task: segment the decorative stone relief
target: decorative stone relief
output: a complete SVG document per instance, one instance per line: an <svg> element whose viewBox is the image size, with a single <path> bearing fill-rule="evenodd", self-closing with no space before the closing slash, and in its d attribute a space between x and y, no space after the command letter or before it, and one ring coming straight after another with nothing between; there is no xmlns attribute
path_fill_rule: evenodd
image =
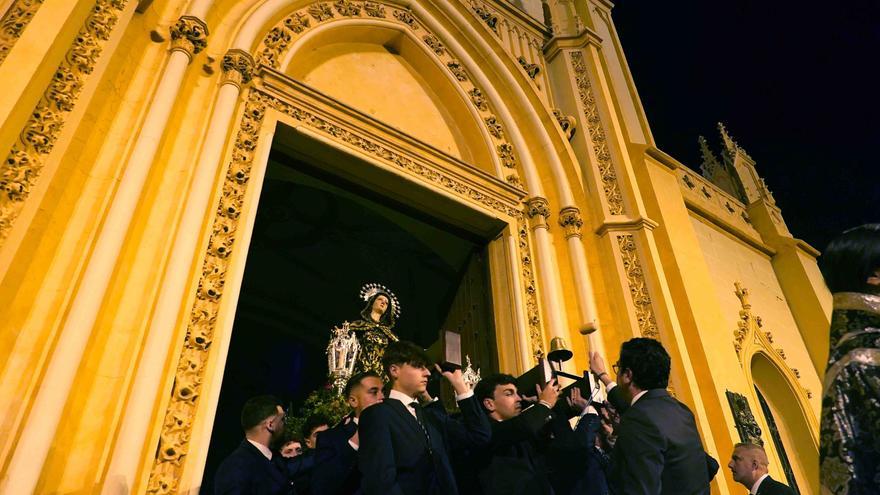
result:
<svg viewBox="0 0 880 495"><path fill-rule="evenodd" d="M472 7L475 14L486 23L486 24L496 35L498 34L497 27L498 20L498 16L492 13L484 7L475 5Z"/></svg>
<svg viewBox="0 0 880 495"><path fill-rule="evenodd" d="M531 79L535 79L541 70L540 66L538 64L530 63L522 56L519 56L517 60Z"/></svg>
<svg viewBox="0 0 880 495"><path fill-rule="evenodd" d="M339 14L343 16L355 16L360 14L362 6L350 0L337 0L334 2L334 6Z"/></svg>
<svg viewBox="0 0 880 495"><path fill-rule="evenodd" d="M503 138L503 130L501 125L493 115L484 119L484 121L491 135L499 139Z"/></svg>
<svg viewBox="0 0 880 495"><path fill-rule="evenodd" d="M506 175L505 179L507 183L521 190L526 190L520 179L516 174L511 174L507 176Z"/></svg>
<svg viewBox="0 0 880 495"><path fill-rule="evenodd" d="M586 123L591 140L593 151L597 160L600 180L601 180L609 212L616 215L625 214L625 207L609 149L604 128L603 128L588 73L584 55L577 50L570 53L572 65L575 75L580 101L584 109Z"/></svg>
<svg viewBox="0 0 880 495"><path fill-rule="evenodd" d="M308 7L307 11L317 22L321 22L325 21L334 17L333 12L328 4L324 3L315 3Z"/></svg>
<svg viewBox="0 0 880 495"><path fill-rule="evenodd" d="M744 395L727 390L726 394L741 442L763 445L763 441L761 438L761 430L757 423L748 403L747 399Z"/></svg>
<svg viewBox="0 0 880 495"><path fill-rule="evenodd" d="M409 10L405 10L390 4L384 4L377 1L360 2L338 0L332 3L320 2L305 6L291 14L269 30L258 51L258 63L278 69L285 52L292 44L294 39L313 27L310 18L319 21L342 20L347 17L364 14L369 16L387 18L387 11L391 10L391 17L414 31L426 31ZM423 42L430 48L441 64L445 64L462 89L468 94L470 102L479 113L487 114L483 118L489 132L497 141L496 146L504 146L504 151L499 151L499 159L506 168L515 168L516 163L511 145L505 142L501 125L492 111L489 99L482 90L471 82L464 67L433 33L428 32L420 35ZM333 8L342 16L334 17Z"/></svg>
<svg viewBox="0 0 880 495"><path fill-rule="evenodd" d="M196 292L196 296L189 318L183 348L179 357L171 398L167 407L160 436L147 487L147 493L175 493L189 449L190 436L204 378L205 368L213 339L231 255L234 251L240 227L239 222L250 177L253 158L266 110L271 108L291 117L337 141L344 143L402 169L422 180L444 188L459 196L516 219L519 236L519 251L521 258L521 274L528 317L529 335L534 356L543 357L543 343L534 278L532 271L529 239L522 212L513 205L492 197L447 174L401 154L375 141L368 135L361 135L310 111L255 89L250 89L233 147L232 158L225 175Z"/></svg>
<svg viewBox="0 0 880 495"><path fill-rule="evenodd" d="M547 220L550 215L550 209L548 199L541 197L534 197L526 200L527 210L527 215L531 220L533 229L541 228L548 229L549 227Z"/></svg>
<svg viewBox="0 0 880 495"><path fill-rule="evenodd" d="M521 214L518 223L519 249L521 260L521 268L522 282L525 288L526 302L526 307L529 329L529 335L533 357L537 361L545 357L542 331L540 325L540 315L538 303L537 292L530 249L528 228Z"/></svg>
<svg viewBox="0 0 880 495"><path fill-rule="evenodd" d="M576 119L572 116L563 115L560 109L553 109L553 114L557 121L563 133L570 142L575 134L577 123Z"/></svg>
<svg viewBox="0 0 880 495"><path fill-rule="evenodd" d="M683 183L690 189L693 190L696 186L696 185L693 181L689 175L685 174L682 179Z"/></svg>
<svg viewBox="0 0 880 495"><path fill-rule="evenodd" d="M365 1L364 4L364 10L368 16L373 17L382 18L386 17L385 7L380 3L373 1Z"/></svg>
<svg viewBox="0 0 880 495"><path fill-rule="evenodd" d="M563 227L565 239L575 236L580 238L583 221L580 214L580 211L577 207L569 206L562 209L559 214L559 223L561 227Z"/></svg>
<svg viewBox="0 0 880 495"><path fill-rule="evenodd" d="M422 38L426 45L432 49L436 55L441 56L445 54L446 50L444 46L436 36L432 34L428 34Z"/></svg>
<svg viewBox="0 0 880 495"><path fill-rule="evenodd" d="M246 84L251 81L255 64L252 56L246 51L239 49L231 49L225 54L221 63L225 81L229 81L237 85Z"/></svg>
<svg viewBox="0 0 880 495"><path fill-rule="evenodd" d="M0 246L5 241L29 194L41 174L46 159L52 150L63 127L68 113L73 110L89 75L93 71L118 20L121 12L125 7L127 0L98 0L95 4L37 104L6 158L0 165ZM20 1L15 4L24 7Z"/></svg>
<svg viewBox="0 0 880 495"><path fill-rule="evenodd" d="M467 74L464 68L460 64L456 59L452 61L447 63L447 66L458 81L463 82L468 80Z"/></svg>
<svg viewBox="0 0 880 495"><path fill-rule="evenodd" d="M39 8L44 2L44 0L15 0L7 9L0 20L0 64L4 61L13 46L18 40L24 30L31 21Z"/></svg>
<svg viewBox="0 0 880 495"><path fill-rule="evenodd" d="M472 102L476 108L482 111L488 111L488 106L487 101L480 89L475 87L468 92Z"/></svg>
<svg viewBox="0 0 880 495"><path fill-rule="evenodd" d="M205 22L197 17L191 16L182 16L178 20L170 29L172 42L171 43L171 50L182 50L191 56L197 54L203 50L207 45L208 28Z"/></svg>
<svg viewBox="0 0 880 495"><path fill-rule="evenodd" d="M516 168L516 162L515 157L513 153L513 147L508 143L504 143L498 146L498 154L502 161L502 165L507 168Z"/></svg>
<svg viewBox="0 0 880 495"><path fill-rule="evenodd" d="M659 340L659 333L648 289L645 275L638 256L637 248L633 234L622 234L617 236L617 242L620 250L625 273L641 336Z"/></svg>

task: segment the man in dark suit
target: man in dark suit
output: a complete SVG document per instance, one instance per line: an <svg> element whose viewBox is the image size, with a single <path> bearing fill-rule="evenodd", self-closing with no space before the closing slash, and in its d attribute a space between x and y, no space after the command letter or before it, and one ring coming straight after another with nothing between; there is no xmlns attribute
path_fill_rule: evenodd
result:
<svg viewBox="0 0 880 495"><path fill-rule="evenodd" d="M733 480L745 486L749 491L750 495L794 495L793 489L771 478L768 473L769 462L765 451L761 446L749 443L737 443L728 466L732 472Z"/></svg>
<svg viewBox="0 0 880 495"><path fill-rule="evenodd" d="M360 416L365 409L384 400L383 388L384 384L377 373L367 371L356 374L349 379L342 392L353 412L347 416L336 426L317 435L316 466L312 475L312 493L324 495L348 495L360 493L361 476L357 466L359 444L358 425Z"/></svg>
<svg viewBox="0 0 880 495"><path fill-rule="evenodd" d="M473 393L463 381L460 370L442 373L455 391L461 415L461 422L452 419L442 412L424 410L417 399L425 393L429 375L428 367L430 360L422 349L412 343L400 341L389 344L383 355L383 367L390 380L390 392L384 401L365 410L359 420L359 467L362 474L362 490L367 495L454 495L458 493L448 454L452 447L480 447L488 444L491 432L488 422L473 397Z"/></svg>
<svg viewBox="0 0 880 495"><path fill-rule="evenodd" d="M260 396L248 400L243 407L241 415L241 424L245 432L245 439L220 465L215 476L215 495L248 494L272 495L279 494L294 494L295 492L290 482L290 472L280 456L273 455L270 446L282 438L284 430L284 422L285 414L277 398L270 396Z"/></svg>
<svg viewBox="0 0 880 495"><path fill-rule="evenodd" d="M667 390L671 361L667 352L657 340L646 338L634 338L622 344L618 363L614 366L617 380L612 382L605 369L604 360L596 353L591 353L591 369L606 386L609 401L622 416L616 432L617 440L613 451L609 487L615 495L708 495L710 491L709 483L717 471L718 463L705 452L692 413L687 406L671 397Z"/></svg>

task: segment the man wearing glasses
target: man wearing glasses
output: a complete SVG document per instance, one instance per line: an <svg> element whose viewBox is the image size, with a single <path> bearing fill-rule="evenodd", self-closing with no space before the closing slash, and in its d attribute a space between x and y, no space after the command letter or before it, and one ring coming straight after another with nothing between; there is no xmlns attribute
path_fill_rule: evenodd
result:
<svg viewBox="0 0 880 495"><path fill-rule="evenodd" d="M292 459L285 459L278 455L273 455L271 446L278 443L284 434L285 413L278 399L269 395L250 398L243 407L241 415L241 425L245 432L245 440L220 464L215 477L215 494L242 494L247 493L272 494L295 494L291 481L295 470L290 467Z"/></svg>
<svg viewBox="0 0 880 495"><path fill-rule="evenodd" d="M603 358L597 353L591 353L591 370L605 384L609 401L621 415L621 422L617 429L617 440L612 456L609 484L614 495L708 495L710 491L709 483L719 468L718 462L705 452L692 413L687 406L670 396L667 390L671 361L668 353L657 340L645 338L634 338L622 344L619 361L612 366L617 381L612 381L606 370Z"/></svg>

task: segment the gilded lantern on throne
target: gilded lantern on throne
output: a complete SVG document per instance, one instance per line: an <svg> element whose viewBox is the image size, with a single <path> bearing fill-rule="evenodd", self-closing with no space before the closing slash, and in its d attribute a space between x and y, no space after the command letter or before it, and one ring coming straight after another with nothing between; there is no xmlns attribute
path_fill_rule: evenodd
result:
<svg viewBox="0 0 880 495"><path fill-rule="evenodd" d="M360 345L355 335L349 328L349 322L345 321L341 327L334 327L331 331L331 338L328 344L327 352L329 376L334 387L340 395L348 379L352 376L360 351Z"/></svg>

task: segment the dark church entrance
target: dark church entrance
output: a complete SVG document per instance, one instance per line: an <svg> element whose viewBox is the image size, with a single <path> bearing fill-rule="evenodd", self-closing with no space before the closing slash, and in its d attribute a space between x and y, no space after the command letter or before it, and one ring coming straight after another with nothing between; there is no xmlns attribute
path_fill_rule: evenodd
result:
<svg viewBox="0 0 880 495"><path fill-rule="evenodd" d="M245 268L202 486L202 493L213 493L213 479L218 465L244 438L238 419L243 402L254 395L273 394L296 411L309 393L327 382L326 348L331 327L357 319L365 303L357 297L363 283L381 283L393 291L400 301L402 313L394 329L399 337L426 347L436 341L441 329L461 332L463 352L485 373L498 368L493 324L486 249L488 238L442 222L376 191L375 187L342 178L315 164L316 160L290 154L275 147L270 155ZM351 166L373 167L359 161Z"/></svg>

